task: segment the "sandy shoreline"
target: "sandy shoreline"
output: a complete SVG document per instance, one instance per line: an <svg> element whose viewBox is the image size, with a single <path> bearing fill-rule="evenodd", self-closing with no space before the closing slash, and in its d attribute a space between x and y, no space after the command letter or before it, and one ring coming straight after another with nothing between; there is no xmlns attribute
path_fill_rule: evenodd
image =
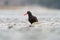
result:
<svg viewBox="0 0 60 40"><path fill-rule="evenodd" d="M0 6L0 10L5 10L6 9L7 10L11 10L20 9L24 6Z"/></svg>
<svg viewBox="0 0 60 40"><path fill-rule="evenodd" d="M6 9L11 10L19 9L27 7L28 8L37 8L38 6L38 9L41 9L52 10L50 9L54 10L58 10L53 8L42 7L42 6L31 5L29 6L0 6L0 10L6 10L4 9L8 10Z"/></svg>

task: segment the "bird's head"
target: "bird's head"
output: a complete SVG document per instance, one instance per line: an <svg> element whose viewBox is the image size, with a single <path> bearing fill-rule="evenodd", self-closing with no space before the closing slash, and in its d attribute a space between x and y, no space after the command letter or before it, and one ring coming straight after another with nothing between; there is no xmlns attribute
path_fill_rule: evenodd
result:
<svg viewBox="0 0 60 40"><path fill-rule="evenodd" d="M29 16L33 16L32 15L30 11L26 11L28 12L23 15L27 15L28 13Z"/></svg>

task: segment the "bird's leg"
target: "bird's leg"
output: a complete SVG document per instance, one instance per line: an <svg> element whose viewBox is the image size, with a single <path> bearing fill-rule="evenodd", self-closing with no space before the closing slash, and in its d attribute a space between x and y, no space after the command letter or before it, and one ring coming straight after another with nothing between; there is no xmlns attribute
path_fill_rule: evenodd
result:
<svg viewBox="0 0 60 40"><path fill-rule="evenodd" d="M33 27L35 26L31 24L30 26L29 24L29 27Z"/></svg>

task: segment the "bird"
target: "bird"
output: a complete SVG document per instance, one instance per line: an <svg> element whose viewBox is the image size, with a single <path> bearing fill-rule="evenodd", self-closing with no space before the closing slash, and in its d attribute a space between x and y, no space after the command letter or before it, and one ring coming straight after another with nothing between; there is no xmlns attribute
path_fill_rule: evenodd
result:
<svg viewBox="0 0 60 40"><path fill-rule="evenodd" d="M32 15L32 12L30 11L26 11L28 12L24 14L24 16L28 14L28 20L32 25L34 22L38 22L38 20L36 16Z"/></svg>

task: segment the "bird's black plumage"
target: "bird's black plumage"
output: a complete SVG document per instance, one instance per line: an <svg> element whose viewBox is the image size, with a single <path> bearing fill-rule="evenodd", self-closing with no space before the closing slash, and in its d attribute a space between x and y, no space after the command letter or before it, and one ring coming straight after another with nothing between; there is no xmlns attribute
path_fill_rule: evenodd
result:
<svg viewBox="0 0 60 40"><path fill-rule="evenodd" d="M31 12L29 11L27 11L28 16L28 20L31 24L35 22L38 22L38 20L36 16L33 16Z"/></svg>

